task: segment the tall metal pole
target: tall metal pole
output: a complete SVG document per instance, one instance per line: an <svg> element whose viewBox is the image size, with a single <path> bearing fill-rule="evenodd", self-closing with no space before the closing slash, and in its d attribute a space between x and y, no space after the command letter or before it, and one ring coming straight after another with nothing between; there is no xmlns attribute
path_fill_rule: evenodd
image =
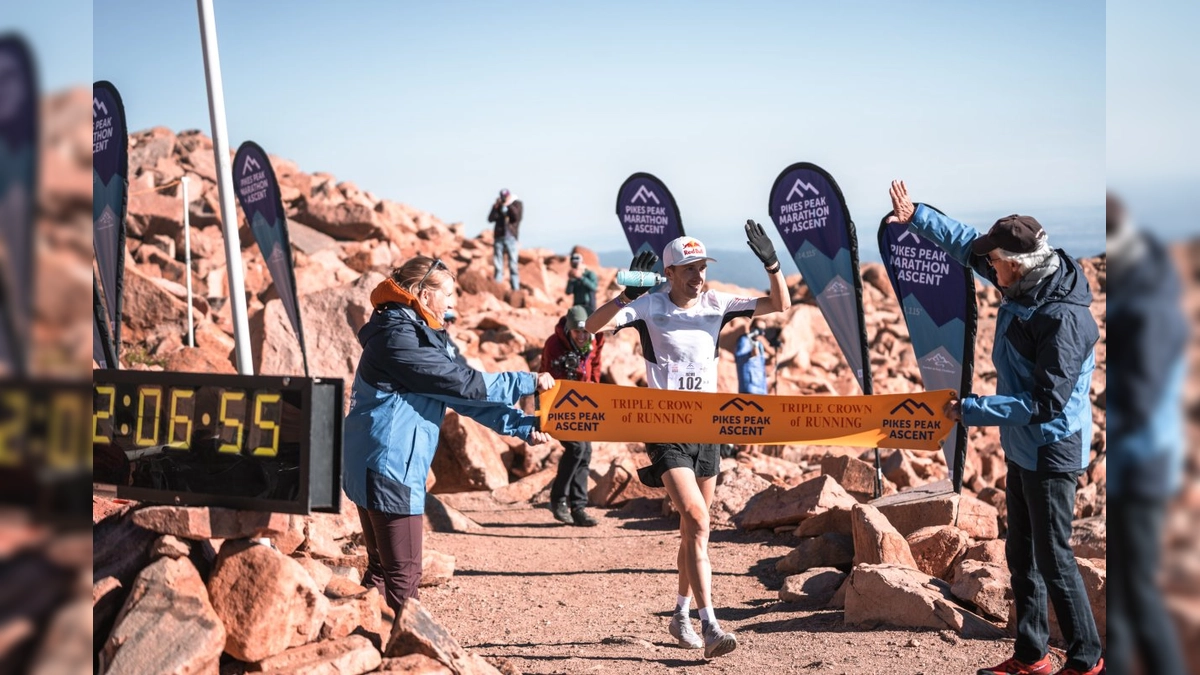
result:
<svg viewBox="0 0 1200 675"><path fill-rule="evenodd" d="M181 179L182 219L185 238L185 270L187 301L188 341L188 347L195 347L194 334L193 301L192 267L191 265L189 195L188 191L189 179L185 174Z"/></svg>
<svg viewBox="0 0 1200 675"><path fill-rule="evenodd" d="M234 326L235 352L238 371L246 376L253 373L244 285L243 266L234 198L221 74L214 14L211 0L197 0L203 56L204 60L220 205L225 242L230 309Z"/></svg>

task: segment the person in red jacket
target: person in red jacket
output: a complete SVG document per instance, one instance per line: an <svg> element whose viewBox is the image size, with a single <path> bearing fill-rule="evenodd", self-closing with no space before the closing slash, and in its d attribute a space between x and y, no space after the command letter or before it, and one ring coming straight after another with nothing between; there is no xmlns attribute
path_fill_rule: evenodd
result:
<svg viewBox="0 0 1200 675"><path fill-rule="evenodd" d="M546 340L542 358L542 368L558 379L587 382L600 382L600 355L604 336L590 334L584 327L588 314L586 308L576 305L557 324L554 334ZM559 462L557 474L551 486L551 509L555 519L565 524L579 526L594 526L598 523L586 510L588 472L592 449L590 441L562 441L564 452Z"/></svg>

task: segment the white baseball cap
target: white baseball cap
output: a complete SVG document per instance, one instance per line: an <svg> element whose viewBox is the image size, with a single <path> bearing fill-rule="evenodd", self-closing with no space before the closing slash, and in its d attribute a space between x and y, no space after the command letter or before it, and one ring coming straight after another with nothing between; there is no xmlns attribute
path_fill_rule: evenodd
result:
<svg viewBox="0 0 1200 675"><path fill-rule="evenodd" d="M703 243L693 237L683 236L669 242L664 249L662 258L664 268L680 265L684 265L703 260L717 262L715 258L709 257Z"/></svg>

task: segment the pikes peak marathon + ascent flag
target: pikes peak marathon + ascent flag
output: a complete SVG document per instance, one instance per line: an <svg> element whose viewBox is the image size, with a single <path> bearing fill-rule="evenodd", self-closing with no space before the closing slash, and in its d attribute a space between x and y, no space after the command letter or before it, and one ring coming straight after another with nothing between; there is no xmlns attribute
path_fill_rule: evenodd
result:
<svg viewBox="0 0 1200 675"><path fill-rule="evenodd" d="M679 209L673 197L662 181L649 173L639 172L631 175L621 186L618 192L616 212L634 256L644 251L650 251L661 258L666 244L685 234L682 224ZM660 260L654 271L662 271Z"/></svg>
<svg viewBox="0 0 1200 675"><path fill-rule="evenodd" d="M787 167L775 180L769 196L769 213L792 257L810 290L864 393L873 393L862 304L862 290L855 229L840 189L832 176L815 164L800 162Z"/></svg>
<svg viewBox="0 0 1200 675"><path fill-rule="evenodd" d="M780 396L679 391L567 381L559 381L553 388L539 395L537 413L540 429L558 440L584 441L828 445L936 450L953 425L942 410L953 394L949 390L869 396Z"/></svg>
<svg viewBox="0 0 1200 675"><path fill-rule="evenodd" d="M93 239L101 290L108 319L108 326L94 326L94 336L99 335L102 341L111 337L111 360L107 367L117 368L119 364L124 271L128 181L128 143L125 113L121 97L115 86L106 81L96 81L93 86ZM109 345L98 346L94 342L93 353L98 363L104 364L104 351L109 349Z"/></svg>
<svg viewBox="0 0 1200 675"><path fill-rule="evenodd" d="M11 373L23 373L27 362L27 351L32 320L33 234L37 191L38 133L38 113L40 97L32 53L24 39L14 34L0 35L0 363Z"/></svg>
<svg viewBox="0 0 1200 675"><path fill-rule="evenodd" d="M277 179L266 153L256 142L246 140L238 149L234 157L235 191L271 275L275 287L299 342L305 375L309 372L302 322L296 289L293 261L286 222L286 216Z"/></svg>
<svg viewBox="0 0 1200 675"><path fill-rule="evenodd" d="M952 389L961 396L970 390L972 384L977 315L974 276L970 269L963 267L936 245L909 230L906 223L887 223L890 213L879 222L878 243L883 262L902 309L920 372L926 389ZM955 425L955 429L942 449L955 491L961 491L967 443L967 430L961 425Z"/></svg>

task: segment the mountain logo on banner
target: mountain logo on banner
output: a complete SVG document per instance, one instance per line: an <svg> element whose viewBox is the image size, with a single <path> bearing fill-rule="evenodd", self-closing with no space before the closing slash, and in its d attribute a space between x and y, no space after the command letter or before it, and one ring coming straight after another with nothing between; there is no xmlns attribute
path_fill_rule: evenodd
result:
<svg viewBox="0 0 1200 675"><path fill-rule="evenodd" d="M943 350L940 349L923 358L919 362L922 367L934 371L946 373L957 373L957 364L945 354Z"/></svg>
<svg viewBox="0 0 1200 675"><path fill-rule="evenodd" d="M286 265L288 261L281 245L279 242L275 242L272 248L271 254L267 258L266 262L271 265Z"/></svg>
<svg viewBox="0 0 1200 675"><path fill-rule="evenodd" d="M106 116L109 114L106 106L103 102L96 98L93 98L93 116Z"/></svg>
<svg viewBox="0 0 1200 675"><path fill-rule="evenodd" d="M740 412L744 412L748 408L753 408L760 412L763 412L763 408L755 402L739 397L735 397L720 407L720 411L724 411L731 406Z"/></svg>
<svg viewBox="0 0 1200 675"><path fill-rule="evenodd" d="M790 202L796 197L804 197L804 190L811 192L813 196L819 196L820 192L810 183L808 183L799 178L797 178L793 186L789 192L785 200Z"/></svg>
<svg viewBox="0 0 1200 675"><path fill-rule="evenodd" d="M594 409L600 408L594 400L587 396L578 393L575 389L571 389L566 395L564 395L554 407L556 409L561 407L566 403L570 403L575 408L579 408L581 403L586 403Z"/></svg>
<svg viewBox="0 0 1200 675"><path fill-rule="evenodd" d="M935 412L926 404L911 398L907 398L891 410L891 414L895 414L900 411L904 411L911 416L915 415L918 410L924 411L929 416L933 416Z"/></svg>
<svg viewBox="0 0 1200 675"><path fill-rule="evenodd" d="M834 277L824 290L823 294L828 297L844 297L853 294L853 288L845 281L840 277Z"/></svg>
<svg viewBox="0 0 1200 675"><path fill-rule="evenodd" d="M645 186L640 186L631 200L631 203L637 203L640 199L642 203L649 203L649 200L653 200L654 204L660 204L661 202L654 192Z"/></svg>
<svg viewBox="0 0 1200 675"><path fill-rule="evenodd" d="M246 160L243 165L242 175L244 175L252 171L256 171L261 170L261 166L253 156L247 154Z"/></svg>
<svg viewBox="0 0 1200 675"><path fill-rule="evenodd" d="M897 243L903 242L907 238L911 238L915 244L920 245L921 243L921 238L914 232L906 228L900 234L897 239Z"/></svg>
<svg viewBox="0 0 1200 675"><path fill-rule="evenodd" d="M94 229L98 231L101 230L105 230L116 226L117 222L116 216L111 208L106 205L100 216L94 223Z"/></svg>

